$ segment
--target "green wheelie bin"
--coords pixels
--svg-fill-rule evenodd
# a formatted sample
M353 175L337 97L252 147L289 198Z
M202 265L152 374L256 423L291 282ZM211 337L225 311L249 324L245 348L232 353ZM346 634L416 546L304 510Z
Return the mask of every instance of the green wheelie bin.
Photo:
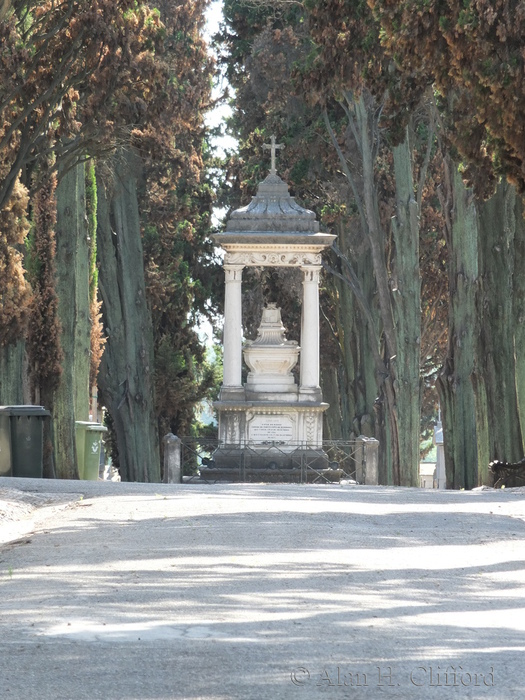
M108 429L102 424L85 421L76 421L76 437L77 459L79 478L85 480L97 480L99 476L99 468L102 436Z
M43 478L43 421L50 416L50 412L41 406L27 405L20 405L16 406L0 406L0 476L7 476L31 478Z

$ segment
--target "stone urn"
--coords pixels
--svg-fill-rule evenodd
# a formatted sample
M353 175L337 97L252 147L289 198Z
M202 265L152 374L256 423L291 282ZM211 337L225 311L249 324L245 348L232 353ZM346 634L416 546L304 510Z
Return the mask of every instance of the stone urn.
M258 338L254 341L246 341L244 348L244 360L250 370L245 387L248 396L262 394L284 394L297 395L297 388L292 371L298 361L300 347L296 341L287 340L285 336L286 331L281 319L281 310L272 302L263 311L262 320L258 330Z

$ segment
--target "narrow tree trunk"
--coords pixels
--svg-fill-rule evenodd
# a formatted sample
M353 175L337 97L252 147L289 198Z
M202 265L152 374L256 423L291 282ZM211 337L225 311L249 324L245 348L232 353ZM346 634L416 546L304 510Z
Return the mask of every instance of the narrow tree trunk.
M515 326L513 284L515 268L515 239L516 229L515 206L516 195L514 187L502 181L494 195L489 201L479 203L478 210L479 239L480 243L479 264L481 283L479 308L480 318L480 371L484 374L488 412L490 417L489 444L489 458L515 463L522 457L522 440L516 388L516 363L514 343Z
M395 354L396 344L395 326L393 317L385 251L386 237L381 225L379 210L378 194L375 177L375 163L374 158L375 148L371 112L366 106L363 94L356 104L356 112L358 120L363 169L363 200L365 205L366 217L372 260L377 288L378 302L381 314L382 324L388 350Z
M478 484L478 435L476 428L476 404L472 380L477 352L478 332L476 313L476 293L478 282L478 232L476 211L472 193L465 188L460 175L453 165L448 165L453 171L451 178L450 187L453 200L450 204L450 210L453 214L447 240L449 251L449 335L447 357L438 381L443 418L444 444L447 484L449 488L472 488ZM483 406L478 402L478 422L483 412Z
M412 156L408 136L404 142L393 149L396 192L396 216L392 223L395 248L395 286L392 291L397 342L397 354L392 363L395 373L395 408L399 433L400 485L415 486L419 485L420 425L420 372L421 316L419 261L419 234L418 207L414 192Z
M516 388L522 440L521 451L521 456L525 456L525 361L524 357L525 341L525 226L523 206L521 198L516 196L515 207L515 222L516 226L515 243L515 260L513 285L514 352L516 360Z
M395 390L394 385L395 375L390 365L390 358L395 358L397 354L395 329L385 253L385 234L382 228L379 213L378 195L374 170L374 149L373 120L365 104L364 96L362 94L356 104L356 114L359 131L363 170L363 201L365 206L367 230L377 291L377 296L384 339L384 360L385 366L379 394L382 407L376 406L382 417L379 422L384 424L381 439L384 445L388 440L393 484L401 484L401 461L400 456L398 415L396 411Z
M84 421L89 420L91 391L90 387L91 333L90 292L89 284L90 276L90 252L86 210L85 185L85 166L82 164L76 167L76 175L78 184L79 202L78 214L83 218L79 223L75 270L75 325L74 348L74 394L75 420Z
M484 371L480 367L479 357L475 362L475 367L472 376L472 383L475 399L475 414L476 434L477 456L477 480L470 482L479 486L490 482L489 470L490 456L490 448L489 411Z
M87 271L88 257L88 246L85 207L85 189L84 166L80 164L63 175L57 188L56 258L57 278L58 312L62 331L60 339L64 356L60 381L52 399L53 409L56 474L58 478L78 478L75 433L75 420L87 420L89 409L89 353L90 333L88 275Z
M370 247L362 251L356 263L356 270L362 292L368 306L372 311L371 318L367 318L352 296L351 300L355 308L349 344L354 360L355 374L353 379L354 413L353 437L363 435L380 439L380 435L376 426L374 409L379 391L378 365L370 346L373 338L379 338L381 322L377 307L376 298L377 289ZM387 466L391 461L390 455L382 450L384 446L380 445L379 464L379 471L389 471ZM351 291L347 286L346 291L350 304ZM376 324L374 328L369 327L372 323Z
M355 303L352 293L347 284L337 277L331 277L330 282L333 288L334 306L335 313L333 320L335 334L337 339L340 357L340 362L338 366L323 374L323 395L330 405L326 415L330 436L334 439L352 439L352 425L356 411L356 400L354 388L356 370L355 365ZM338 238L341 249L346 253L346 238L348 234L344 227L340 226L338 232Z
M329 404L329 408L324 415L324 428L323 433L325 439L334 440L338 440L342 439L343 421L341 411L341 399L343 395L343 387L339 386L338 368L334 367L321 368L323 395L323 400Z
M326 414L328 431L331 437L348 440L354 439L360 435L378 438L375 422L374 406L378 393L377 366L370 348L371 337L377 337L377 330L370 334L368 327L369 322L364 316L348 283L335 276L331 279L336 301L334 305L335 313L333 321L341 358L339 365L323 375L323 393L330 406ZM362 292L369 306L373 306L376 287L369 247L364 245L361 239L358 245L353 245L354 227L340 226L338 230L338 246L345 257L352 260Z
M334 334L338 349L340 361L338 365L326 367L321 363L323 398L330 405L324 416L325 434L328 439L342 439L349 421L348 416L348 375L353 376L353 371L345 352L345 335L347 326L351 319L351 310L341 311L341 298L346 285L336 277L328 277L327 285L334 300L333 307L335 312L332 321Z
M136 176L140 170L136 159L128 153L121 153L119 161L115 168L116 175L113 183L104 185L102 174L97 173L98 201L98 214L97 253L100 266L99 282L103 304L103 316L107 339L99 375L100 399L110 412L115 428L121 478L128 481L160 482L160 463L154 405L153 358L153 340L150 314L146 303L142 246L138 206Z
M349 288L343 283L338 283L339 302L337 306L336 319L342 361L340 366L336 370L336 376L339 383L341 420L340 439L349 439L357 437L354 433L353 425L357 414L357 403L358 399L356 395L357 378L355 320L356 315L355 302Z

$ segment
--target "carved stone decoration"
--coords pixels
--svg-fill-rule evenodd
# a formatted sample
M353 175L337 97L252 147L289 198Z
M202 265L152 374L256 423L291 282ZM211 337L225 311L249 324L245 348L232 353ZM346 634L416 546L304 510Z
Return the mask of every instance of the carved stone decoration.
M258 338L254 341L247 341L247 345L255 346L294 345L298 344L294 341L286 341L284 324L282 324L281 311L275 303L269 303L267 307L263 310L261 323L258 330Z
M240 418L238 412L229 412L225 418L225 428L226 428L224 437L226 444L239 444L240 440Z
M245 387L247 398L263 398L267 400L276 400L280 398L274 394L297 394L297 386L291 371L298 361L299 349L297 342L287 340L285 336L285 329L282 323L280 309L272 302L263 311L261 323L258 330L258 338L254 341L246 341L244 351L244 359L250 370ZM285 396L289 401L297 397ZM265 397L257 396L262 393Z
M316 252L308 253L284 252L226 252L224 260L225 264L230 265L253 266L286 267L301 267L311 265L321 265L321 254Z
M229 263L226 259L223 267L225 274L225 283L234 282L242 282L242 270L243 266L242 263Z
M307 413L305 416L305 429L307 444L311 445L316 443L316 433L317 423L316 416L312 413Z

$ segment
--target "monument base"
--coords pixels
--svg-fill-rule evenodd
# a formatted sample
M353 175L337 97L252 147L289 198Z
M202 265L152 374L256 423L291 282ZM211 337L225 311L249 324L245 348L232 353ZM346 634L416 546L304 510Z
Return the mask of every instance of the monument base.
M322 425L323 413L328 407L328 403L257 401L218 401L214 405L218 415L220 445L214 452L211 466L206 468L206 473L217 480L256 481L305 481L305 471L332 469L329 458L322 449Z
M295 401L282 402L264 401L222 400L214 403L218 418L218 438L222 444L254 447L271 444L301 446L311 449L322 448L322 427L323 413L328 409L328 404L323 402Z

